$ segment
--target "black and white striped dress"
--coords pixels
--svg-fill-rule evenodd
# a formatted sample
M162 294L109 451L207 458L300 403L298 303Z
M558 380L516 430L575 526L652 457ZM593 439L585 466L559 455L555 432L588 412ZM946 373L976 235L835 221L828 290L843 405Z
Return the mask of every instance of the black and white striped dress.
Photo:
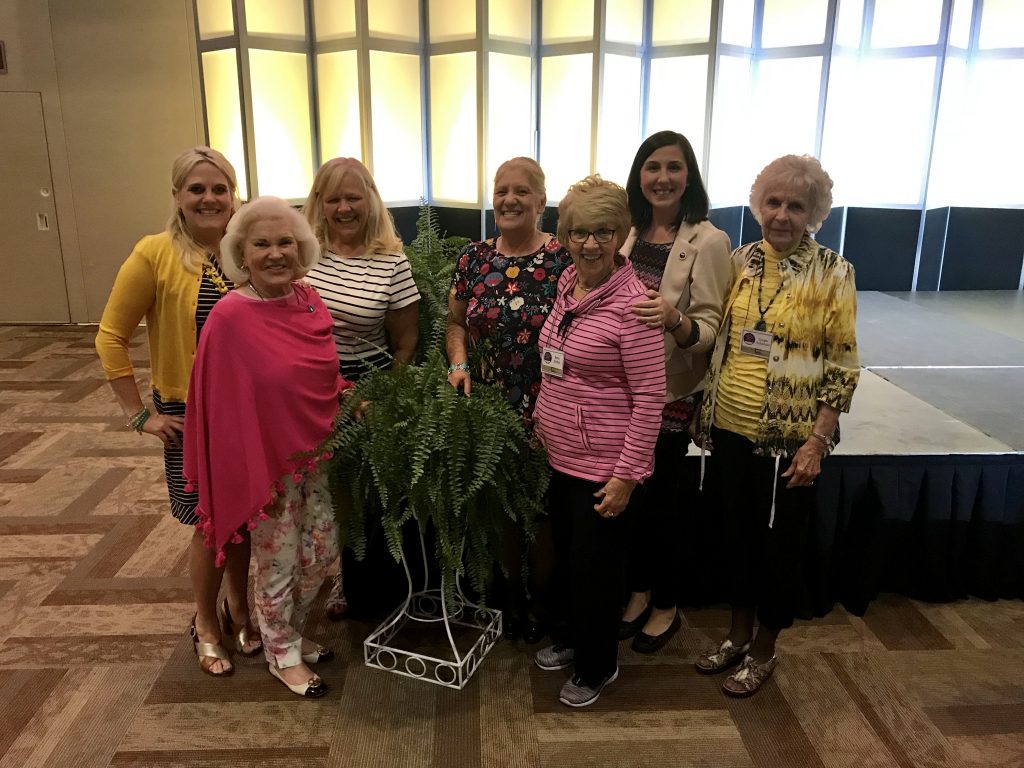
M181 447L165 444L164 451L165 476L168 489L172 515L183 524L194 525L198 522L199 518L195 510L198 503L198 494L185 491L185 482L182 476L183 456ZM196 339L197 347L202 329L213 307L222 295L204 269L199 289L196 313ZM186 406L184 402L173 400L164 401L154 388L152 395L155 409L158 414L185 417ZM226 286L230 289L234 286L215 263L216 268Z
M414 282L408 258L402 253L342 257L325 250L319 262L306 277L321 296L334 319L334 337L343 376L354 382L375 368L388 368L391 361L384 323L387 311L401 309L419 300L420 295Z

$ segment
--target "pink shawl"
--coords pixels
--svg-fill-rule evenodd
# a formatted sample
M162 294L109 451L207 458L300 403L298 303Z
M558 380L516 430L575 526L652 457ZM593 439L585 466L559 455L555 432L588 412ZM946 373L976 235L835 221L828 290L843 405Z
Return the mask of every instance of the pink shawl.
M332 334L333 320L317 292L297 285L292 296L278 301L259 301L231 292L215 305L203 329L191 377L186 409L183 474L190 490L199 490L198 514L207 545L215 549L218 566L224 562L223 548L229 541L241 542L239 530L245 524L250 530L267 515L262 511L283 492L282 482L301 483L322 457L309 455L332 430L340 391L353 385L342 378Z

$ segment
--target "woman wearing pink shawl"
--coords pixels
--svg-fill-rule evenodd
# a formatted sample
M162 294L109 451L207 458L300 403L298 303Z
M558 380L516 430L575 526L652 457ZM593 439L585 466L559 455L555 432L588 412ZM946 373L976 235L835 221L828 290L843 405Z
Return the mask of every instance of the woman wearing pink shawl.
M242 530L249 529L257 568L254 587L257 615L270 672L298 696L322 697L328 687L307 665L330 659L334 653L303 638L301 631L306 614L338 552L332 502L314 450L332 430L340 393L352 386L339 375L330 314L315 290L293 282L306 274L318 258L319 246L304 218L281 199L263 196L243 207L230 223L221 244L225 271L238 288L217 304L205 326L192 373L186 415L184 476L199 495L200 529L222 563L225 545L240 538Z

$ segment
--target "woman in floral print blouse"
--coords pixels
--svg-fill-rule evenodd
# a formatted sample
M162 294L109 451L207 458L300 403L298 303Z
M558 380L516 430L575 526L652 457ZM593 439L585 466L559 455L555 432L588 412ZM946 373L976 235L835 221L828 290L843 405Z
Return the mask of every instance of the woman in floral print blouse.
M495 174L492 204L499 237L472 243L458 256L450 294L446 344L449 364L448 380L452 386L470 396L473 380L496 384L505 394L510 405L522 415L528 426L541 382L540 355L536 341L554 303L559 276L571 262L568 254L553 235L540 231L539 224L546 205L545 177L542 168L531 158L517 157L504 162ZM528 642L537 642L543 634L538 623L529 621L522 631ZM480 369L470 370L468 348L471 344L479 354ZM516 631L514 615L506 616L506 634L513 635ZM536 577L543 580L543 566L532 569ZM520 606L509 604L509 614L515 614ZM511 572L519 570L513 562Z

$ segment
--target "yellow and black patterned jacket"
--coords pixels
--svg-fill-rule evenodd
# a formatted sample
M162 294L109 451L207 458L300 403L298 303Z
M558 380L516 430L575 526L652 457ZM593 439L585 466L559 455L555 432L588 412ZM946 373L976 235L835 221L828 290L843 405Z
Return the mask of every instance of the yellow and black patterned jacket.
M805 234L797 249L779 263L783 281L769 358L755 453L766 456L791 456L810 437L820 401L848 413L860 370L856 339L856 293L854 267L839 254L821 245ZM764 264L762 241L738 247L732 254L736 278L728 300L705 382L705 397L701 408L699 433L706 438L713 420L719 377L728 348L733 304L742 285L760 274ZM839 442L838 426L833 440Z

